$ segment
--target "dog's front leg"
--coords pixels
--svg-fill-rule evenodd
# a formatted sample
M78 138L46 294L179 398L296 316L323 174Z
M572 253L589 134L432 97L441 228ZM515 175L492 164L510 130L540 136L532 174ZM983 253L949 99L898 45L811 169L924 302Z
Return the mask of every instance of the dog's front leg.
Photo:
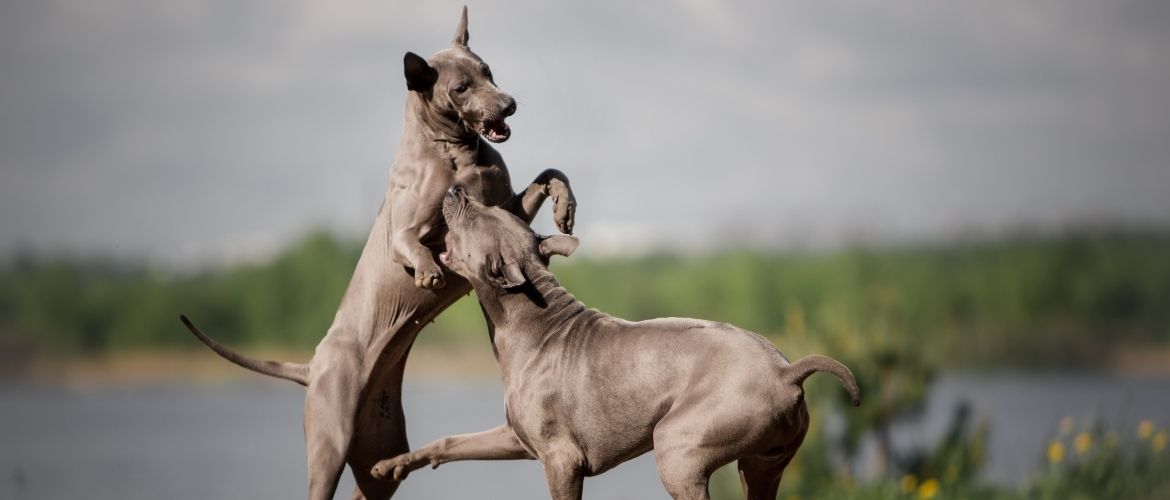
M371 476L380 479L403 480L410 472L429 464L433 469L446 462L469 460L509 460L536 459L521 444L519 439L509 425L505 424L489 430L476 433L450 436L439 439L413 452L406 453L390 459L379 461L371 470Z
M560 231L566 234L572 234L575 216L576 201L566 175L555 169L549 169L542 172L523 192L513 196L511 211L526 222L531 223L545 200L551 196L554 201L554 221Z
M396 232L392 237L391 249L395 262L414 270L415 285L420 288L431 289L442 288L445 284L445 279L441 269L434 260L431 250L420 242L418 238L418 231L406 229Z
M391 258L394 262L414 270L415 285L420 288L435 289L443 287L445 283L444 275L431 250L421 242L422 235L440 223L432 219L440 212L437 202L404 191L395 200L391 210L389 231Z

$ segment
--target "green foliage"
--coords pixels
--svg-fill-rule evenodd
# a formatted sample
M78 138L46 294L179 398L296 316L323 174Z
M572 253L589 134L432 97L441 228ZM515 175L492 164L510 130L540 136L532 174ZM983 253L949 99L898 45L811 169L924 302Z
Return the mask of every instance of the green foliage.
M131 265L103 260L75 261L60 259L45 261L19 259L0 273L0 328L6 343L27 350L54 353L93 353L127 348L193 346L176 319L180 313L188 313L216 337L226 342L302 346L314 345L329 324L359 253L354 246L341 243L324 233L314 233L272 261L186 275L168 275L140 265Z
M1031 485L1027 492L1026 498L1040 500L1090 500L1107 498L1148 499L1170 498L1170 452L1167 448L1167 429L1154 430L1151 422L1145 421L1139 427L1137 439L1127 439L1115 431L1106 431L1100 426L1093 426L1089 429L1075 434L1063 432L1052 439L1046 453L1046 470ZM1143 432L1143 426L1148 426L1148 432Z
M562 282L588 305L630 319L681 315L725 321L775 337L780 345L795 356L820 349L868 371L863 383L878 383L896 407L920 398L916 380L929 381L929 373L940 363L986 366L1065 366L1096 362L1110 347L1125 343L1166 344L1170 337L1170 236L1160 233L1109 233L1026 239L936 247L852 250L811 254L732 252L703 256L656 255L605 259L573 257L553 264ZM180 313L189 314L210 332L230 343L308 347L315 343L327 328L354 267L361 246L316 232L271 261L186 274L167 274L146 266L99 259L15 259L0 270L0 344L45 352L98 352L136 347L194 346L174 318ZM465 299L448 311L420 341L482 340L483 320L473 300ZM920 365L909 381L896 380L909 364Z
M785 474L779 499L947 500L952 499L983 500L1085 500L1118 499L1148 500L1170 498L1170 457L1166 429L1151 429L1145 437L1124 440L1117 431L1106 431L1099 425L1087 430L1074 434L1070 432L1056 436L1043 457L1036 457L1043 466L1040 474L1019 488L994 487L978 482L973 469L963 469L961 464L967 462L968 458L959 458L937 474L929 468L900 475L882 476L870 482L854 482L846 476L826 476L813 481L806 477L792 477L792 472L808 474L798 466L808 459L807 443ZM953 461L958 457L978 455L981 439L977 432L967 438L954 440L949 437L933 452L931 460ZM733 465L717 471L712 484L712 497L717 500L742 498Z

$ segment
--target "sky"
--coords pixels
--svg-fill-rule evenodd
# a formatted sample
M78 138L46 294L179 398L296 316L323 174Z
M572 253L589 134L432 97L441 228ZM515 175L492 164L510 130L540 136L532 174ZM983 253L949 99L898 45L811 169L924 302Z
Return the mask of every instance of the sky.
M735 245L800 248L856 242L930 241L966 234L1099 223L1170 226L1170 3L1159 1L785 1L470 1L471 48L491 64L498 84L520 102L509 141L500 146L518 190L545 167L568 173L578 200L577 230L584 252L631 252L660 247L701 249ZM352 238L364 237L378 209L401 130L405 85L400 61L407 50L429 55L450 44L460 2L257 0L158 2L154 0L3 0L0 9L0 256L19 252L115 255L175 264L255 258L269 254L318 227ZM537 229L552 232L548 210L540 215Z

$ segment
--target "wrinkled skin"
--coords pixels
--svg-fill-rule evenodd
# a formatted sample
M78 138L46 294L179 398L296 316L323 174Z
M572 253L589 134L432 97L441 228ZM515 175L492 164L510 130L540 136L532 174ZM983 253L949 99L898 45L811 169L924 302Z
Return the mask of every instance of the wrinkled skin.
M411 470L458 460L540 459L554 500L581 499L583 478L601 473L654 448L662 483L675 499L706 499L709 475L719 467L737 459L746 498L774 500L783 471L804 439L810 421L801 383L814 372L823 371L839 376L856 405L860 396L853 376L846 367L828 357L811 355L790 364L772 344L760 336L724 323L678 318L628 322L585 307L558 284L546 266L551 255L570 255L578 244L572 236L539 237L514 214L470 200L473 194L456 186L447 194L443 211L449 226L446 252L439 256L449 269L469 280L486 315L505 390L506 424L484 432L446 437L416 450L380 462L371 470L374 476L400 482Z
M575 203L567 178L557 170L545 170L522 193L514 193L506 167L499 153L485 141L502 142L511 135L504 120L515 111L515 101L497 87L485 63L468 48L466 7L452 45L426 60L410 52L403 58L408 90L403 133L390 174L390 182L381 208L333 322L308 365L253 360L223 347L185 322L202 341L228 359L249 369L306 384L305 427L309 473L309 499L332 499L343 468L348 462L358 483L354 498L384 499L392 496L397 484L374 480L368 472L377 459L409 451L401 402L402 375L407 354L419 330L443 310L472 289L465 279L446 274L434 258L443 248L445 228L441 214L443 195L456 182L486 203L508 211L526 223L531 222L546 198L554 198L554 222L563 233L573 231Z

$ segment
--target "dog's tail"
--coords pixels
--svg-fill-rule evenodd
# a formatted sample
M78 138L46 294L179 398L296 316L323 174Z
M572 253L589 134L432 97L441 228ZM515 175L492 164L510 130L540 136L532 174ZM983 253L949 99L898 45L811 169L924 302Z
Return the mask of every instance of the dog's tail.
M304 386L308 386L308 376L309 372L308 365L296 363L258 360L247 357L232 350L220 344L202 332L184 315L180 315L180 319L183 323L199 340L225 359L237 365L252 371L267 375L292 381Z
M810 355L800 359L786 367L789 381L799 386L810 376L816 372L825 372L833 374L839 378L850 396L854 406L858 406L860 402L860 391L854 376L846 366L831 358L820 355Z

